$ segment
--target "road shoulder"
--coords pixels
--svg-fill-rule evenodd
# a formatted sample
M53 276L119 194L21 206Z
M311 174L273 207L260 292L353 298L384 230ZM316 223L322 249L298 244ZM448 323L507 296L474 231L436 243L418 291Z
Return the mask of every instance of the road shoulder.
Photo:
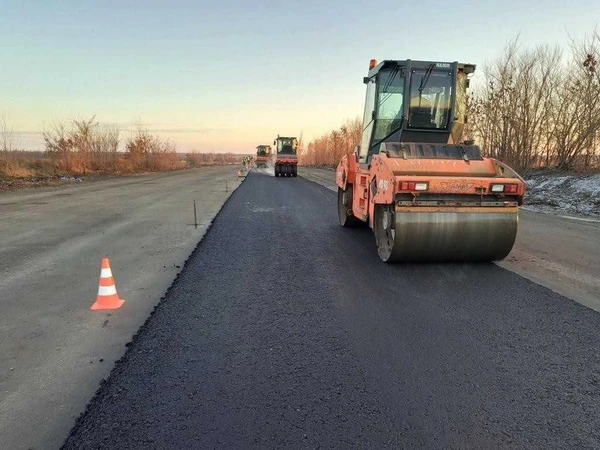
M0 434L3 448L54 448L58 447L100 383L109 373L114 362L122 356L128 343L179 274L185 261L197 246L231 194L240 184L235 167L217 167L174 173L101 181L64 188L14 192L2 197L3 214L0 218L0 303L4 311L0 321ZM112 311L89 311L97 293L100 260L103 255L109 255L118 292L125 302L122 308ZM198 228L194 227L193 200L197 203ZM32 423L36 425L36 433L28 433Z

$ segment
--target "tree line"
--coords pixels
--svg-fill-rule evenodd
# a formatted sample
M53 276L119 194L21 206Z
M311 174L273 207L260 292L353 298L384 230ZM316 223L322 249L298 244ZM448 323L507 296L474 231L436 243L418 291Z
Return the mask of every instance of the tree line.
M46 153L51 159L55 172L85 175L89 172L106 172L110 173L119 172L127 173L145 171L156 171L175 170L181 166L181 162L176 152L174 144L151 133L140 124L132 135L124 142L125 152L119 152L119 147L121 143L121 130L115 125L100 125L93 117L86 120L74 120L69 123L55 123L50 130L43 132Z
M362 121L357 117L354 119L347 119L342 126L323 135L311 141L308 145L300 144L298 150L299 163L303 165L330 165L337 164L343 155L351 153L356 145L360 142L362 129Z
M597 63L600 58L600 33L596 30L592 35L579 42L571 41L567 55L557 47L540 46L529 49L522 49L517 38L509 43L502 54L490 65L484 69L484 83L471 94L468 111L470 120L468 130L471 137L475 139L487 155L497 158L520 170L542 167L553 167L564 170L597 168L599 163L600 132L600 71Z
M5 116L0 116L0 176L17 178L36 177L86 175L92 173L123 174L158 171L168 171L191 167L210 165L235 164L241 162L242 156L231 153L178 153L173 143L150 132L139 123L126 139L117 125L101 124L94 118L54 123L42 133L45 148L43 152L27 152L20 149L17 135L9 125Z
M563 170L588 170L600 168L600 66L600 32L596 30L580 41L571 40L567 52L557 47L541 46L523 49L518 38L511 41L498 57L477 72L484 72L474 83L468 97L468 119L465 138L475 140L485 155L499 159L521 171L536 168L557 168ZM342 127L329 132L313 140L299 152L302 164L337 164L342 155L350 153L360 141L362 124L358 118L346 122Z

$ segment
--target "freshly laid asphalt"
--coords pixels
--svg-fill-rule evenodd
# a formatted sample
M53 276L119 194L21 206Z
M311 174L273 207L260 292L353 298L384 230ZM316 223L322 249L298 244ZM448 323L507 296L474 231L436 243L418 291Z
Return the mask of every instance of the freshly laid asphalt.
M593 217L569 216L531 211L532 205L526 205L519 211L519 222L516 242L509 256L496 264L520 275L599 312L600 311L600 220ZM329 169L310 167L300 167L300 175L337 192L335 177L335 171Z
M65 449L205 448L209 449L296 448L348 449L353 448L389 449L600 448L600 360L600 314L493 264L452 264L387 265L379 261L370 229L343 229L337 225L335 192L301 178L278 178L253 172L230 198L160 304L130 344L129 349L96 394L64 445Z

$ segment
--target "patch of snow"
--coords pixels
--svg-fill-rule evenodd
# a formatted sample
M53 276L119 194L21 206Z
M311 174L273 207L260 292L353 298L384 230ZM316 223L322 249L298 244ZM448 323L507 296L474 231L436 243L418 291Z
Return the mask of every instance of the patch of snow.
M559 175L541 172L526 179L527 189L525 196L525 203L530 209L537 210L541 212L566 213L578 214L588 216L600 216L600 174L584 175Z
M64 182L83 182L83 179L82 179L78 177L71 177L63 176L59 178L61 179L60 180Z

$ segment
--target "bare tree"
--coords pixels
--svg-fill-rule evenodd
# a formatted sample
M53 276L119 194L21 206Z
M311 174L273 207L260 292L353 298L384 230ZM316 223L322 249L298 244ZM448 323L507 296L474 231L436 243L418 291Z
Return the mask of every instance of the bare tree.
M561 53L559 49L543 46L530 50L520 51L517 38L508 44L502 56L491 65L485 68L485 86L473 94L469 103L471 123L468 130L475 137L486 154L509 163L519 169L524 169L537 163L541 159L543 150L549 146L549 130L552 112L560 79L560 63Z
M500 159L521 170L542 166L555 166L567 170L578 168L589 169L597 158L599 142L600 118L600 70L598 63L600 56L600 35L597 30L581 42L571 41L571 57L565 64L558 49L541 46L531 50L521 50L516 39L510 42L503 53L485 72L485 86L472 94L469 103L469 136L475 138L487 155Z
M555 111L553 135L555 141L556 163L560 169L573 169L580 163L583 169L588 169L598 147L598 132L600 128L600 68L597 63L600 58L600 35L597 30L591 36L580 43L571 42L572 58L565 71L560 89L560 101Z
M141 124L137 124L134 134L126 143L126 150L131 161L134 167L140 167L147 165L148 157L152 143L152 137L146 128Z
M74 147L71 137L71 133L66 124L62 122L54 122L51 126L42 133L45 143L46 153L51 157L53 164L55 175L60 169L68 173L71 171L72 156Z
M93 115L89 120L74 120L72 124L71 137L75 151L77 152L81 166L82 173L85 175L89 169L90 159L90 155L93 149L94 134L98 124L95 119Z
M0 117L0 151L7 153L12 151L17 150L18 144L18 140L15 133L13 128L9 124L4 113Z
M92 159L96 162L97 166L96 168L106 171L115 171L116 169L117 154L120 142L120 128L116 125L102 125L97 128L93 134L91 143L92 155Z
M158 136L151 134L142 124L138 124L135 133L127 142L125 147L130 161L135 169L142 168L149 170L176 170L181 164L175 146L172 142L162 139ZM223 155L219 155L222 163L224 162Z

